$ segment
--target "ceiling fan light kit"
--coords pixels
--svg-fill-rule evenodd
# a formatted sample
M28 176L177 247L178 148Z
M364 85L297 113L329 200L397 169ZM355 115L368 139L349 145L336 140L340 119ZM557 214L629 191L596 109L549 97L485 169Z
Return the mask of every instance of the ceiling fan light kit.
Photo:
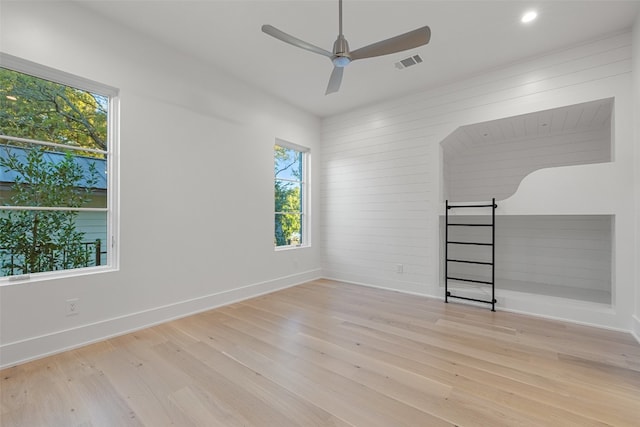
M344 67L356 60L392 54L425 45L429 42L431 34L430 28L425 26L409 32L351 51L342 31L342 0L339 0L339 33L331 52L299 39L284 32L270 25L262 25L262 31L275 38L292 45L330 58L334 66L329 81L325 95L337 92L341 85Z

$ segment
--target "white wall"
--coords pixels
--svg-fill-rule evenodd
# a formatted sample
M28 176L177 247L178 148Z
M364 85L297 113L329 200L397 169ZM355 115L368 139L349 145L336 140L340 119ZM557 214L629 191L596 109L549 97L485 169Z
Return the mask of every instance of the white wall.
M610 163L539 170L528 176L515 196L502 202L497 213L522 215L595 214L615 215L614 282L613 303L611 308L595 308L586 304L560 299L507 296L498 297L501 308L627 330L632 327L635 251L632 231L637 217L634 213L634 168L632 130L631 67L631 33L624 33L559 51L444 87L419 93L324 120L322 127L323 161L321 173L323 270L324 276L407 292L443 297L439 284L438 216L443 213L440 141L460 126L611 97L615 98L614 115L614 161ZM403 273L396 272L396 264L403 264Z
M165 48L137 33L104 20L69 2L2 2L0 48L3 52L119 88L121 97L121 198L121 271L66 279L4 285L0 288L1 366L5 366L174 317L319 277L320 261L317 245L308 249L274 252L273 244L273 145L276 137L312 148L312 157L318 150L320 121L179 53ZM80 315L65 318L65 300L79 297ZM318 191L318 179L312 178L313 191ZM311 216L317 216L317 202Z
M640 12L635 21L633 32L633 84L634 112L633 114L635 127L635 133L634 140L636 165L635 170L635 182L640 184ZM635 280L636 286L634 326L634 333L636 338L640 343L640 185L636 185L635 199L636 227L636 256L635 260L636 268L636 275Z

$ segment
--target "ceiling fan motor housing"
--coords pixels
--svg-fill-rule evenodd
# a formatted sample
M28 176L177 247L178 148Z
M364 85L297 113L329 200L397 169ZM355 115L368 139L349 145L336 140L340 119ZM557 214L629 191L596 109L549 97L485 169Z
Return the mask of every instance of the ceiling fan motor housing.
M344 67L350 63L351 61L348 43L342 34L340 34L334 43L332 60L333 64L337 67Z

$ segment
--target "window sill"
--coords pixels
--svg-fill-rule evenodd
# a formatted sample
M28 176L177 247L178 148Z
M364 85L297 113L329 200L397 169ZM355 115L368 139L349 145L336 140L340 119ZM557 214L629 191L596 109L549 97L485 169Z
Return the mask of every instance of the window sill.
M105 265L105 266L94 267L69 270L64 270L53 272L36 273L24 275L6 276L0 278L0 287L24 284L29 283L52 280L86 276L96 274L118 271L118 268Z
M309 248L312 246L307 244L306 245L302 244L304 245L295 245L283 246L279 246L274 248L276 252L292 250L307 248Z

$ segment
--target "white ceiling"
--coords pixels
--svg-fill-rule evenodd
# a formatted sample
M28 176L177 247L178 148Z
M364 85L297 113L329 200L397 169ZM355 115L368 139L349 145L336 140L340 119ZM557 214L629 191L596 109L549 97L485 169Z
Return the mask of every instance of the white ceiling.
M508 143L524 141L534 141L547 138L597 130L610 133L613 107L613 98L598 100L515 116L459 127L441 142L445 155L455 157L468 154L469 149L486 149L492 146ZM601 161L610 161L605 159Z
M270 24L292 35L330 51L338 32L338 0L255 1L185 0L149 0L127 1L87 0L81 2L84 6L184 52L199 58L248 83L318 116L325 117L385 99L445 84L523 59L630 28L640 10L640 1L539 1L456 1L344 0L344 33L352 50L426 25L431 26L432 38L428 45L402 53L354 62L346 68L340 93L324 96L332 65L329 59L281 42L261 32L261 24ZM423 58L424 63L402 70L397 70L393 63L417 53ZM519 21L521 14L528 9L537 9L539 16L535 22L524 26Z

